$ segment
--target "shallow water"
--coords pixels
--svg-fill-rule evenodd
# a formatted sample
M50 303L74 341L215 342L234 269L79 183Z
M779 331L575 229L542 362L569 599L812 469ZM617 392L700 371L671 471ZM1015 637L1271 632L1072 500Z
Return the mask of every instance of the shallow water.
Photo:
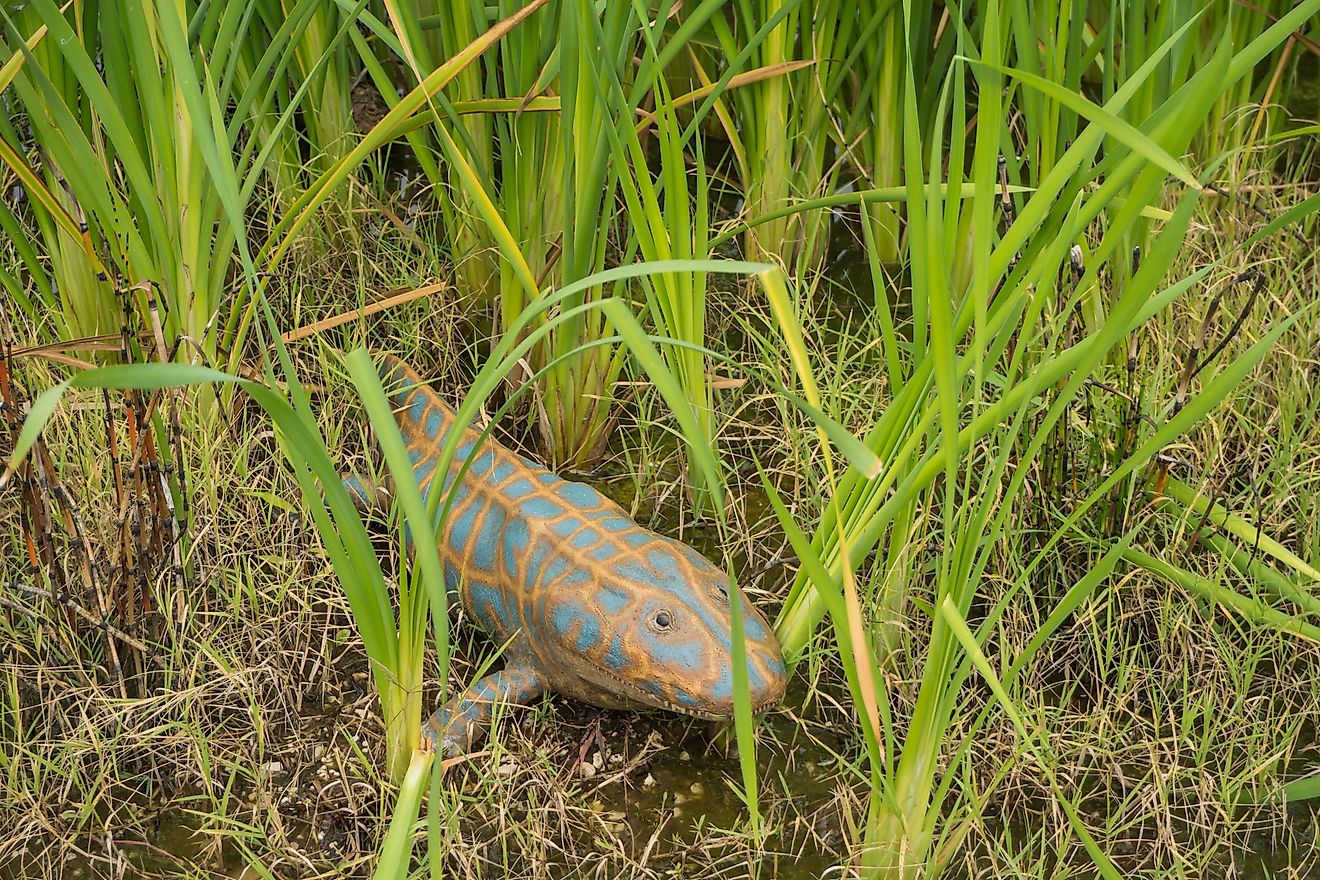
M593 709L557 697L556 713L574 728L595 728L588 759L603 754L605 766L597 779L580 779L576 773L554 787L572 803L584 804L616 826L630 857L661 873L694 869L694 846L710 850L697 856L696 868L719 858L726 876L774 876L793 880L819 877L848 848L837 810L832 808L840 778L835 753L845 747L837 738L816 730L807 737L801 723L784 713L765 718L757 754L763 809L770 807L767 836L758 844L758 865L738 866L737 857L749 849L734 838L747 832L747 809L739 794L741 774L736 751L712 744L714 725L665 713L636 713ZM245 864L235 845L221 841L222 829L202 805L194 812L176 807L191 794L184 791L162 812L145 805L130 811L137 819L114 833L114 860L106 858L104 839L81 834L58 860L66 878L191 876L200 870L206 876L244 876ZM680 523L681 510L672 501L659 511L644 503L636 518L663 533L677 534L717 563L722 559L718 529L710 521ZM312 827L300 827L296 810L281 813L281 821L309 857L333 863L336 854ZM331 748L340 725L336 708L327 706L309 714L314 739ZM636 485L628 476L597 477L588 481L630 510ZM658 747L638 769L607 784L611 760L638 753L647 742ZM26 878L47 854L31 848L24 865L0 865L0 878ZM576 847L592 853L594 844L589 834L573 829ZM232 806L244 815L250 793L237 796ZM573 744L557 739L552 746L574 752ZM510 865L521 864L522 855L511 853ZM733 564L745 569L745 560L735 559Z

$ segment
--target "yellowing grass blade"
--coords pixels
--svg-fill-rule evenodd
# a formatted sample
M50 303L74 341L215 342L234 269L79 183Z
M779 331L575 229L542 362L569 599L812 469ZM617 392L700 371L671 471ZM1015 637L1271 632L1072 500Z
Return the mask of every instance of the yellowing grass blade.
M105 272L104 266L92 250L88 241L79 226L22 157L18 155L6 141L0 138L0 160L13 171L23 185L28 194L35 198L50 215L56 224L74 240L83 242L87 257L96 272Z
M533 0L524 7L501 21L423 79L421 83L401 99L395 107L368 132L354 149L332 168L325 172L291 208L289 218L279 224L270 239L276 243L268 258L268 271L272 271L294 241L297 233L305 226L318 206L347 179L350 172L375 150L391 139L395 130L422 107L442 88L467 66L533 13L545 5L550 0Z
M0 93L8 88L27 57L23 52L14 52L0 69ZM37 28L25 42L29 51L34 50L44 38L48 32L47 26L43 25ZM73 1L69 0L61 9L63 13Z
M816 64L816 59L806 59L763 66L733 76L725 85L725 91L763 81L776 76L784 76ZM638 110L643 119L637 126L638 133L654 124L658 114L667 109L674 109L691 104L706 97L715 91L715 83L707 83L701 87L673 98L668 103L668 108L660 107L653 112Z
M516 239L504 220L500 210L481 182L479 177L449 132L446 124L437 117L435 129L448 159L460 178L465 192L485 222L503 257L510 262L520 283L529 297L534 296L539 291L536 279Z
M1170 477L1165 484L1165 492L1184 506L1206 517L1208 523L1252 546L1257 548L1293 569L1299 574L1320 583L1320 570L1304 560L1242 518L1230 512L1221 505L1205 497L1175 478Z
M756 273L756 277L763 287L801 385L806 402L817 410L821 410L821 400L814 379L804 336L789 295L782 270L774 266ZM883 462L876 454L845 431L846 437L840 437L841 447L853 465L868 478L878 477L883 469ZM828 429L836 424L830 420L817 420L816 427L823 446L828 446L827 438L832 432Z

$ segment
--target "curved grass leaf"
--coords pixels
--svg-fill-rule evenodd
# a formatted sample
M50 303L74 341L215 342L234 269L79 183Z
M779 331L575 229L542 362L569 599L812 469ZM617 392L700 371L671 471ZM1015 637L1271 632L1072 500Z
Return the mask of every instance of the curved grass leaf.
M0 477L0 486L6 484L20 465L39 437L42 429L58 407L60 400L71 383L65 381L40 393L30 406L4 472Z
M374 436L388 465L397 502L401 507L411 535L417 537L411 542L415 561L427 601L419 602L412 585L400 591L399 640L420 652L422 642L424 611L429 608L440 665L439 680L443 689L448 681L449 631L448 607L444 571L436 542L429 538L443 525L427 515L427 506L416 480L415 471L375 366L365 348L357 348L346 357L345 361L371 423ZM410 725L407 731L409 748L416 748L418 732ZM410 713L415 718L421 713Z
M1200 189L1200 183L1190 169L1171 155L1156 142L1129 123L1100 106L1056 83L1024 70L995 66L999 73L1012 77L1035 89L1092 122L1108 135L1126 146L1151 163L1164 169L1190 187ZM984 65L980 62L968 59L969 63L979 67Z

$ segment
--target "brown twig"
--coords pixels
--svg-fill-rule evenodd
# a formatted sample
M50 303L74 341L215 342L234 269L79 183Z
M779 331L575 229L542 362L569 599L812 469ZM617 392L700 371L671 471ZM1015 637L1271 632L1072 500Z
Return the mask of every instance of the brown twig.
M5 584L6 590L16 590L52 601L70 610L93 626L145 655L151 650L148 645L78 604L65 594L59 594L43 588L21 583ZM39 619L43 617L38 610L0 594L0 604Z
M451 286L446 282L440 281L422 287L397 291L376 302L359 309L349 311L324 319L286 333L281 337L286 344L303 339L356 320L360 320L393 307L440 292L450 290Z

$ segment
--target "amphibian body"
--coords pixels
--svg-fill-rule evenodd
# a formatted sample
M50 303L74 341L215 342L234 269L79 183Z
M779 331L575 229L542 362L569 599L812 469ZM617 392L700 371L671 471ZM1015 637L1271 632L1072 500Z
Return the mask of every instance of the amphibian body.
M450 597L496 642L507 645L504 669L476 682L467 692L438 709L422 727L426 742L449 755L467 751L481 733L496 702L527 705L548 689L605 708L658 708L709 719L731 719L733 712L732 642L728 579L724 572L687 545L639 526L616 504L586 484L566 480L488 439L478 445L478 432L466 429L446 479L434 482L441 450L456 414L406 364L388 358L383 376L424 497L434 486L447 492L464 461L475 456L456 487L452 509L442 533L436 536ZM780 645L763 615L742 598L749 689L754 712L768 709L783 698L786 675ZM344 483L360 504L368 507L380 494L352 476Z

